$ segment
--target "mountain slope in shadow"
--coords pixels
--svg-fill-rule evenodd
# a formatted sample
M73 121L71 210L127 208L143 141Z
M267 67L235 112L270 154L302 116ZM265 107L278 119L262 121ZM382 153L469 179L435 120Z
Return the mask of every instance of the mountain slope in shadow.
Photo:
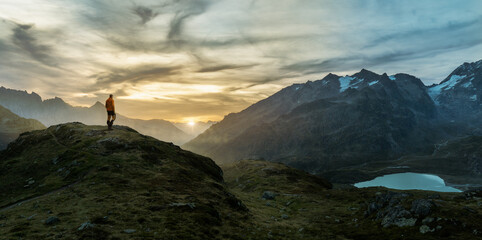
M482 135L480 116L482 116L481 104L482 60L474 63L464 63L439 84L428 87L424 85L420 79L407 74L381 75L364 69L350 76L340 76L329 74L320 80L303 84L295 84L286 88L238 113L230 114L194 139L182 146L186 149L210 157L220 164L229 163L244 159L262 159L282 163L323 176L334 182L354 183L367 176L360 174L352 174L348 171L335 172L339 170L353 168L361 169L371 163L385 161L389 164L400 157L417 155L422 156L430 155L435 150L435 146L449 140L470 135ZM448 169L450 165L444 166L434 166Z
M21 133L30 131L35 130L45 129L44 125L38 121L34 119L27 119L20 117L13 113L9 110L0 105L0 151L7 147L8 143L14 141Z

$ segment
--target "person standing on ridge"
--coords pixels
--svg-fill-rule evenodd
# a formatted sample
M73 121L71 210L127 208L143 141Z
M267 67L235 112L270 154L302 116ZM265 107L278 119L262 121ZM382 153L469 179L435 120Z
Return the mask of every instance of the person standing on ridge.
M115 106L113 96L111 93L109 97L106 101L105 105L107 112L107 116L108 114L107 120L108 130L112 130L112 126L114 121L116 118L115 110Z

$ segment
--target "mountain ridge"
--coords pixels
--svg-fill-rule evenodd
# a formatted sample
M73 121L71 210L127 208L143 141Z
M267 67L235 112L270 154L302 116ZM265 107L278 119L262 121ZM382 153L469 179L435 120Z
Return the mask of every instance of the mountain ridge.
M322 79L313 82L309 81L304 84L294 84L279 91L271 96L252 105L239 113L227 115L223 120L182 146L187 149L211 157L220 164L251 158L282 162L292 166L318 174L340 168L367 162L395 159L410 154L430 154L434 149L434 145L452 138L474 132L472 126L475 122L466 125L459 122L454 123L450 117L457 108L439 104L430 93L430 89L445 84L443 80L439 85L427 86L417 77L402 73L389 76L385 73L380 75L363 68L360 72L345 77L329 74ZM481 66L480 61L456 69L468 69L472 71L477 68L469 66ZM482 84L482 75L474 78Z
M28 92L0 87L0 103L13 112L21 117L37 119L45 125L48 126L69 122L82 122L86 124L95 125L104 124L106 121L106 111L104 105L98 101L89 107L83 107L73 106L67 103L62 99L58 97L43 100L37 93L33 92L29 94ZM118 113L117 116L116 124L131 126L144 134L148 134L161 140L174 142L181 145L193 137L183 131L170 122L162 119L145 120L129 118Z
M72 239L98 239L159 238L190 239L194 236L200 239L211 239L221 233L231 237L242 234L242 220L249 217L247 207L226 189L223 181L222 170L210 159L181 149L171 143L163 142L141 134L131 128L123 126L114 126L114 131L107 131L103 126L88 126L81 123L68 123L52 126L47 129L24 133L5 150L0 152L0 172L2 176L0 183L0 236L9 238L20 237L30 239L45 239L47 235ZM14 217L29 214L30 218ZM125 229L136 229L129 232Z

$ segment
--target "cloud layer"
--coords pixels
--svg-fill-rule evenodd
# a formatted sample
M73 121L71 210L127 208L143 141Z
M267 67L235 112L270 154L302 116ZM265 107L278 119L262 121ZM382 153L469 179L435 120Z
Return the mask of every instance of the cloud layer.
M343 1L311 1L277 0L256 1L214 0L77 1L25 0L21 5L18 1L4 0L0 5L0 84L12 88L34 91L45 97L60 96L73 105L91 105L97 101L103 101L107 94L114 93L119 100L118 110L128 116L147 119L158 118L176 121L203 120L219 120L228 113L238 111L290 84L319 79L328 73L349 74L364 68L379 72L397 73L404 72L416 75L429 84L440 81L452 70L463 62L480 60L482 47L482 1L475 0L453 1L438 0L416 1L351 0Z

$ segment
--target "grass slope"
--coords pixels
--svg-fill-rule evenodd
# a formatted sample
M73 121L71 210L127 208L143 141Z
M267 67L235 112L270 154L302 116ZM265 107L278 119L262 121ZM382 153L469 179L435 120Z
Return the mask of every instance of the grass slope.
M0 105L0 150L6 148L9 142L13 141L18 137L20 133L35 130L45 129L45 126L38 121L33 119L27 119L20 117L13 113L9 110Z
M223 166L226 182L232 192L251 210L253 221L257 223L257 228L252 231L251 239L365 239L369 240L378 239L473 239L482 238L482 191L474 197L474 193L438 193L427 191L396 191L383 188L366 188L362 189L352 188L341 188L330 189L325 180L288 167L282 164L263 161L244 160L235 164ZM436 204L429 216L411 216L416 219L415 225L403 227L393 226L385 227L381 225L382 220L377 220L377 214L382 214L384 210L366 215L369 205L375 202L383 196L388 196L392 194L404 194L399 204L409 210L414 200L428 199ZM273 191L278 195L272 200L262 199L264 191ZM396 201L394 197L387 205L393 204L393 208L386 206L382 209L396 210ZM435 231L422 234L419 229L424 225ZM431 223L421 223L426 219L433 219Z
M46 130L36 131L21 135L8 149L0 153L0 239L141 239L145 238L170 239L230 239L242 232L239 222L247 216L245 207L224 187L221 169L209 159L183 150L176 146L142 135L127 127L118 127L111 131L106 131L105 127L88 126L78 123L51 126ZM57 223L48 225L48 217L54 217L60 219Z

